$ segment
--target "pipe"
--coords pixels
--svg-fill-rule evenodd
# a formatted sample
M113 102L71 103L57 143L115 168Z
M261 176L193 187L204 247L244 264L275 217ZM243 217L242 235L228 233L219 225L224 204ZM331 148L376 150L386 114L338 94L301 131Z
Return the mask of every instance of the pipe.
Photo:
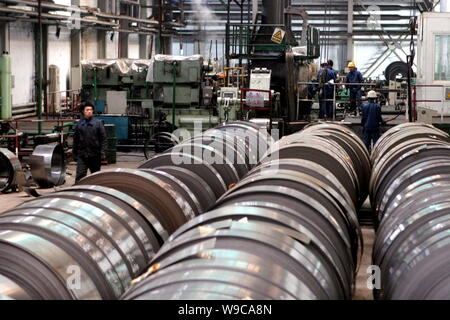
M11 119L12 115L12 98L11 75L11 58L9 54L3 54L0 58L0 118L2 120L6 120Z
M153 20L136 18L127 16L104 13L98 11L88 10L80 8L77 8L77 11L84 14L91 14L98 17L103 18L132 21L137 22L148 24L155 26L158 25L158 22ZM47 2L42 2L42 8L60 10L69 12L73 12L73 7L69 6L54 4ZM20 4L24 4L30 6L35 7L39 6L37 2L22 0L5 0L5 2ZM92 20L88 20L85 22L92 22ZM66 20L69 17L63 16ZM50 16L54 16L52 13ZM28 10L24 12L29 12Z

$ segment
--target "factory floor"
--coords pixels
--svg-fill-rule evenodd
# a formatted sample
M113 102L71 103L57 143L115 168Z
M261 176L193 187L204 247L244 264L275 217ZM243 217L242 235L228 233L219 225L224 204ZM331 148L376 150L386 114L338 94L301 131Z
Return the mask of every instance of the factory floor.
M374 242L375 234L373 227L363 225L362 230L364 246L363 254L356 280L356 284L353 299L356 300L373 300L372 290L369 290L366 283L369 276L366 272L367 269L371 264L372 247ZM15 193L0 194L0 201L1 205L0 209L0 213L15 207L22 203L31 199L25 192L13 192ZM129 154L118 154L118 161L116 164L112 164L102 167L103 170L118 168L137 168L144 159L142 155L138 154L131 155ZM75 178L75 163L70 163L67 168L66 183L64 186L58 187L58 189L73 185ZM41 194L49 193L54 191L54 189L40 189L37 191Z

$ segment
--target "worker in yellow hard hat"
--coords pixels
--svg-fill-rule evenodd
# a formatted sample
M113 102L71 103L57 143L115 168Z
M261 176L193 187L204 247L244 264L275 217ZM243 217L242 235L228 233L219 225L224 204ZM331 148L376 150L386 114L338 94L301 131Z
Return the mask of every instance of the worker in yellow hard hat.
M360 110L362 93L361 92L361 85L347 85L350 90L350 110L356 116ZM363 77L361 73L357 70L355 62L351 61L348 63L348 67L350 70L346 77L346 83L349 84L354 83L361 84L363 81Z

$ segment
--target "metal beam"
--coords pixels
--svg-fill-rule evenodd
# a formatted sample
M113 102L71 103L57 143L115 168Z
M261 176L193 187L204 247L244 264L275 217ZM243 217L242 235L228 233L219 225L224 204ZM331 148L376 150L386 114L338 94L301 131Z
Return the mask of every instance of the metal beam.
M7 22L1 22L0 25L0 54L4 52L10 52L10 46L9 27L9 23Z
M353 34L354 14L354 4L353 0L348 0L348 9L347 24L348 22L347 33L348 38L347 41L347 53L346 58L347 56L347 61L353 61L354 57L354 47Z

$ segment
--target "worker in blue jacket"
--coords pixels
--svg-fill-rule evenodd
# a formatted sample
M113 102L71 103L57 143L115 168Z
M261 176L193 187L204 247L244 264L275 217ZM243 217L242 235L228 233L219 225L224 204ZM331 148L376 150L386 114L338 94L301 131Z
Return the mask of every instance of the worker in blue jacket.
M380 125L384 123L381 114L381 109L380 105L376 103L377 96L376 92L372 90L368 94L368 98L369 100L367 104L363 105L362 110L362 119L361 124L363 128L364 132L363 140L368 150L370 151L372 142L373 142L374 146L380 136Z
M362 93L361 92L361 85L347 85L350 90L350 111L354 113L355 117L360 109ZM357 83L359 84L363 82L363 78L362 73L358 71L354 62L349 62L348 67L350 70L346 77L346 83Z
M73 158L77 163L76 174L76 182L86 176L89 168L91 173L100 171L102 158L104 159L107 145L106 132L102 121L93 117L94 105L88 101L80 105L79 110L83 116L77 124L74 131L72 152Z
M334 89L334 85L332 84L336 82L336 74L332 68L326 61L321 64L321 69L318 73L317 77L319 84L319 108L319 119L326 119L324 118L333 119L333 107Z

